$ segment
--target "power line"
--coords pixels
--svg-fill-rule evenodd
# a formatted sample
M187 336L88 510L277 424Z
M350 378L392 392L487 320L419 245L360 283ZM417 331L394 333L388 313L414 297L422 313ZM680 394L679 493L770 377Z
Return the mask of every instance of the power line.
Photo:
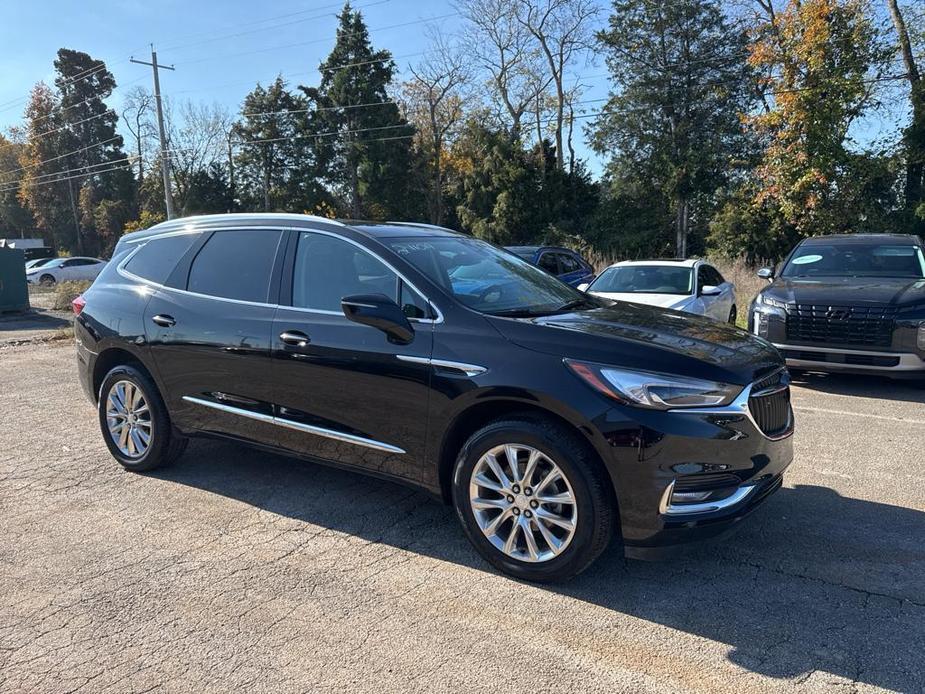
M117 135L106 140L89 145L76 150L47 159L27 164L18 168L0 172L0 176L3 176L34 168L42 165L48 163L99 147L112 142L116 140L121 139L122 135Z
M61 178L36 183L30 182L30 187L39 187L68 181L79 178L83 178L92 175L98 175L115 171L127 170L132 166L131 162L110 168L91 172L89 174L83 173ZM5 188L0 188L0 192L7 192L17 190L21 181L15 184Z
M43 179L53 179L44 183L51 183L78 178L92 176L107 172L110 169L102 170L89 170L101 166L105 166L125 162L127 167L133 164L134 155L131 155L126 157L110 161L102 162L84 167L77 167L49 173L30 178L23 178L16 181L9 181L0 183L0 192L4 192L17 189L22 184L32 185L36 182L43 182ZM74 175L64 178L54 178L54 177L73 173Z
M328 42L332 39L326 38L288 44L277 45L264 48L220 55L212 56L191 61L178 62L177 64L186 66L214 60L224 60L230 58L256 54L277 50ZM368 29L369 32L376 31L384 31L448 18L458 16L460 12L455 12L447 14L431 17L385 26ZM356 32L352 32L347 35L352 35Z

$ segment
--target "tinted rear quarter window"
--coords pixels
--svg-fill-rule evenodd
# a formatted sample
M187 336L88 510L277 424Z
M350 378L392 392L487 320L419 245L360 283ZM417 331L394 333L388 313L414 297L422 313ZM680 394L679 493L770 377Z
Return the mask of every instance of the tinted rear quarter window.
M145 243L131 258L125 266L125 270L137 276L159 284L164 284L179 261L199 237L198 233L187 233L152 239Z
M277 230L234 230L215 232L198 252L191 266L187 287L189 291L216 297L263 303L268 302L268 294L273 265L282 232Z

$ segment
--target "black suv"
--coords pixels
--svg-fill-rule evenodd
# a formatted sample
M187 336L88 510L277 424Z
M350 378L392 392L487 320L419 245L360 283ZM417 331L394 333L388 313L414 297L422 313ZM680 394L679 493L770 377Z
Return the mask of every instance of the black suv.
M778 488L792 456L788 375L779 353L765 341L733 327L673 311L588 297L509 252L476 239L434 226L333 221L297 215L268 214L184 218L122 237L107 268L75 305L79 374L88 395L98 406L101 431L112 454L127 470L147 470L175 460L193 434L225 437L415 485L452 502L472 543L489 562L514 576L534 580L559 580L581 571L603 551L615 530L631 555L718 533L740 519Z
M917 236L896 234L857 234L824 236L806 239L796 246L782 264L779 274L774 268L763 268L758 274L772 282L754 298L749 311L749 330L772 342L782 351L788 365L796 369L864 373L925 379L925 248Z

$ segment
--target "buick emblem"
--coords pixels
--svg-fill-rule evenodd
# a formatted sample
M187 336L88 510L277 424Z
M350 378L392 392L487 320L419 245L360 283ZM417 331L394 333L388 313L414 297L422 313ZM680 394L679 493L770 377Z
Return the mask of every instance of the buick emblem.
M850 318L852 313L850 309L840 308L830 308L827 313L826 317L831 320L846 320Z

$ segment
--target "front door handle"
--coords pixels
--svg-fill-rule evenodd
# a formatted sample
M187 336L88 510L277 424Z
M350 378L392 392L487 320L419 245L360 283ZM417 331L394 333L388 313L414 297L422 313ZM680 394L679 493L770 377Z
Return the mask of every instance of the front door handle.
M310 337L303 332L296 330L287 330L280 333L279 338L284 344L299 347L304 347L308 345L310 341Z
M171 327L176 324L176 320L171 316L164 314L158 314L153 316L151 320L156 324L162 327Z

